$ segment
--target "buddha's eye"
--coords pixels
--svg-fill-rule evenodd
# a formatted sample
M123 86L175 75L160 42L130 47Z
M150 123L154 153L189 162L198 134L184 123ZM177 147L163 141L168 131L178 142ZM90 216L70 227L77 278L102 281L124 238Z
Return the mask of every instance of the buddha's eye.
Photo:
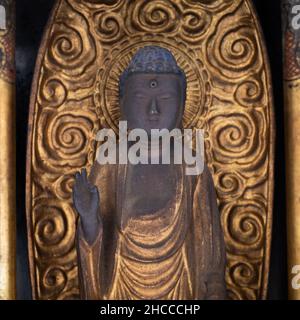
M165 94L167 95L163 95L159 97L161 100L168 100L173 98L173 96L169 94Z
M136 93L134 96L139 99L144 99L145 97L145 95L141 93Z

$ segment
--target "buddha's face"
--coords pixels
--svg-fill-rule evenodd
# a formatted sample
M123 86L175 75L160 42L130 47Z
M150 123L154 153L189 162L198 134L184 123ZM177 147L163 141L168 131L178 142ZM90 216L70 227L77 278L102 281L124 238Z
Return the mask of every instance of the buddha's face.
M184 107L184 92L180 76L173 74L161 74L137 73L129 76L125 83L124 94L121 100L121 108L122 120L126 120L129 129L134 129L136 128L143 129L149 134L151 133L151 129L166 129L171 130L175 128L179 128L181 125Z

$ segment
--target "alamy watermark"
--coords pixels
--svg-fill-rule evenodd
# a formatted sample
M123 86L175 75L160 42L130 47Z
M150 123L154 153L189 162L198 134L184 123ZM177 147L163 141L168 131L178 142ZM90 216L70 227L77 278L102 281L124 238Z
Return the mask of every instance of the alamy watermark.
M294 275L292 279L292 283L291 284L293 289L296 290L300 290L300 265L295 265L292 269L292 274Z
M291 7L291 12L293 16L291 20L291 24L293 29L295 30L299 30L300 28L300 4L299 4Z
M170 131L166 129L152 129L150 135L143 129L136 129L128 130L127 121L119 121L119 127L118 140L115 132L111 129L102 129L97 133L96 140L102 142L97 151L96 158L99 164L126 164L130 163L134 165L139 164L185 164L185 175L198 175L202 173L204 168L204 131L200 129L193 130L191 129L174 129Z
M0 30L6 30L6 10L4 6L2 5L0 5Z

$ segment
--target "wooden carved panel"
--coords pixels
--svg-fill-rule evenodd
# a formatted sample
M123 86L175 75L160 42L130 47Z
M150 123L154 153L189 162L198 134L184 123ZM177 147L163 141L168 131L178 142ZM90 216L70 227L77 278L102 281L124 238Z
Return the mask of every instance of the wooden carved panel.
M78 298L77 265L74 244L76 216L72 206L71 191L75 172L84 167L90 168L94 160L96 144L95 139L97 131L104 127L117 128L119 118L118 99L118 78L135 52L145 45L156 44L171 50L187 76L188 82L186 109L184 117L185 128L201 128L205 129L206 160L213 174L226 241L228 263L226 277L230 299L260 299L266 297L270 251L272 214L274 125L270 77L266 53L256 15L249 0L128 0L57 0L47 27L40 50L33 83L29 126L30 130L28 146L27 213L31 276L34 298L39 299L69 299Z

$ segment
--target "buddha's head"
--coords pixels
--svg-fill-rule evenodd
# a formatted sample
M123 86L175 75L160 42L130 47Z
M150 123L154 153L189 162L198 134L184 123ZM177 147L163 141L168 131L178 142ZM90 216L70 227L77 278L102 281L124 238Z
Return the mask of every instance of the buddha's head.
M181 128L186 96L186 78L184 72L179 68L173 55L169 50L156 46L148 46L139 50L132 59L128 67L120 77L120 85L119 89L121 114L122 120L126 120L129 129L133 129L138 128L146 130L148 134L154 129L166 129L171 130L175 128Z

